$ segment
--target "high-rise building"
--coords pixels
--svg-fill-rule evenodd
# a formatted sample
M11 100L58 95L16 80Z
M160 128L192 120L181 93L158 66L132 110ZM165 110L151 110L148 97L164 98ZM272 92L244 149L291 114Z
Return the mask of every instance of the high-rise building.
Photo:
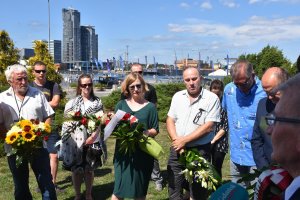
M67 9L62 9L63 25L63 54L62 58L64 63L72 63L77 61L81 61L81 40L80 19L80 14L81 13L76 10L71 8Z
M28 60L29 58L34 56L35 55L34 53L34 49L32 48L21 48L19 54L21 59L23 59Z
M81 55L82 61L93 61L95 58L98 59L98 36L99 35L95 34L95 30L94 26L81 26Z
M61 40L50 40L50 45L49 52L52 57L53 57L54 61L54 63L61 63L62 61L61 44Z

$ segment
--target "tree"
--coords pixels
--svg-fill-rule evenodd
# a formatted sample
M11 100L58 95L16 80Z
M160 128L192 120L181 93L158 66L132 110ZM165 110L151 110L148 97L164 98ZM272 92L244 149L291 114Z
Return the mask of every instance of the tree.
M34 50L35 56L30 58L29 61L29 65L32 66L36 61L40 61L44 62L47 66L47 79L55 82L60 83L62 79L61 75L60 75L56 72L56 68L55 68L53 59L48 50L48 46L45 42L36 40L35 42L34 40ZM30 78L33 79L32 71L31 67L29 70Z
M261 78L266 69L276 66L277 67L282 67L288 71L290 75L292 75L296 73L296 69L295 68L287 58L285 58L282 51L278 49L278 47L268 45L262 49L257 55L255 54L242 55L238 58L246 59L254 65L254 69L256 73Z
M7 85L7 82L3 72L4 72L7 67L14 64L18 63L19 57L19 51L14 47L14 43L13 42L10 38L8 33L6 31L2 30L3 31L0 31L0 73L0 81L1 85Z
M297 73L299 73L300 71L300 54L299 56L296 63Z

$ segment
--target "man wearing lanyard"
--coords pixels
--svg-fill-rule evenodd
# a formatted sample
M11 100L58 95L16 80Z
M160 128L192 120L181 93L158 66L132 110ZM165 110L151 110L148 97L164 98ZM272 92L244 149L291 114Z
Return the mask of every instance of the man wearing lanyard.
M173 200L179 200L183 199L182 189L185 182L184 176L181 172L185 168L179 161L180 153L185 149L196 148L203 157L209 161L211 157L211 142L214 137L215 122L220 122L220 105L219 98L213 93L201 87L201 80L202 78L198 69L194 67L188 67L183 70L183 78L186 89L178 92L173 96L166 123L168 132L172 143L167 167L169 183L169 198ZM189 184L190 198L199 200L208 198L208 194L207 189L202 187L200 183L193 182L192 184Z
M5 72L6 78L11 87L0 94L0 126L4 129L6 133L14 122L17 122L21 119L35 119L47 123L51 123L51 116L55 113L44 96L39 90L28 85L28 79L26 67L17 64L17 65L8 66ZM41 148L36 149L35 153L36 153L31 161L25 160L17 168L16 163L16 156L11 154L11 146L6 144L5 145L5 150L8 156L8 164L13 177L15 190L14 194L16 200L32 200L32 196L29 189L29 174L28 163L30 162L31 167L36 177L39 187L41 191L43 200L55 200L57 199L54 185L52 181L49 156L47 149Z

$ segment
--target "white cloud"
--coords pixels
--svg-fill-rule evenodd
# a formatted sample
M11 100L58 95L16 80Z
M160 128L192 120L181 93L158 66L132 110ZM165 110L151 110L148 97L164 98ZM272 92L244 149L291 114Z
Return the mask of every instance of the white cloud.
M184 2L182 2L181 4L180 2L180 7L185 8L190 8L190 5Z
M300 0L249 0L248 3L250 4L261 3L259 2L263 3L267 3L278 2L289 3L293 4L296 3L300 3Z
M234 0L220 0L221 3L225 6L230 8L234 8L239 7L239 3L238 5Z
M261 42L287 41L289 40L300 39L300 16L294 16L283 18L274 18L270 19L262 17L256 16L252 16L246 23L238 26L233 26L226 24L221 24L209 22L204 22L181 24L169 24L169 31L179 33L187 33L194 34L200 37L212 37L217 38L220 40L226 40L226 41L241 45L253 44Z
M199 6L203 9L212 9L213 8L212 4L208 1L204 2Z

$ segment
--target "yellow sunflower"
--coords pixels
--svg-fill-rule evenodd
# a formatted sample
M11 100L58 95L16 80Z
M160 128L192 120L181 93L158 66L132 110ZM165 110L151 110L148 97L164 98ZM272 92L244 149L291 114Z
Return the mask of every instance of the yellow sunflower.
M36 137L36 136L33 131L27 131L29 132L24 131L22 132L22 136L24 140L24 141L29 142L33 141Z
M14 132L10 133L10 134L6 136L5 140L7 144L12 144L18 139L19 135L17 132Z
M47 133L51 133L51 128L50 124L46 123L45 124L45 130Z
M33 131L34 126L30 120L22 120L18 122L18 124L21 128L27 132L31 131L32 129Z

